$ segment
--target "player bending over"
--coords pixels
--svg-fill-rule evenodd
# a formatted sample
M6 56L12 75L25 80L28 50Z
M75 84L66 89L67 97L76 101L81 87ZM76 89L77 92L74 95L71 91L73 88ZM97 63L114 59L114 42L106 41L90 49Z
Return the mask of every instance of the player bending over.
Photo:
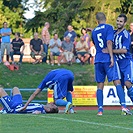
M54 103L58 106L66 106L65 111L66 114L70 113L74 113L74 110L72 108L72 96L71 92L73 91L73 83L74 77L73 73L69 70L65 69L56 69L51 71L50 71L42 81L36 90L30 97L25 105L22 110L25 110L31 101L45 88L51 88L49 89L53 90L53 95ZM63 99L66 98L66 100Z

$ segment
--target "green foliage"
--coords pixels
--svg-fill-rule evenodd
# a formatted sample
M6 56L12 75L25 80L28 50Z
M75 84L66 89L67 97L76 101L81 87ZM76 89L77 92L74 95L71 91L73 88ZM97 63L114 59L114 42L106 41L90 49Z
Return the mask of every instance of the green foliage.
M44 2L44 8L47 10L43 12L37 12L34 18L28 21L26 25L27 32L28 31L32 29L32 31L38 31L38 28L41 28L44 24L46 21L50 22L51 26L50 30L51 34L55 32L59 33L59 35L62 39L64 33L67 29L67 27L69 24L73 25L74 28L76 32L80 37L81 33L80 31L82 27L90 27L94 28L97 24L95 18L95 14L100 11L105 13L107 18L107 22L111 24L115 27L116 16L117 18L118 14L123 13L127 14L128 18L129 18L128 22L130 23L132 21L133 17L132 18L133 1L131 0L117 0L119 1L114 0L110 1L106 0L80 0L76 1L70 0L65 1L63 0L41 0L41 2Z

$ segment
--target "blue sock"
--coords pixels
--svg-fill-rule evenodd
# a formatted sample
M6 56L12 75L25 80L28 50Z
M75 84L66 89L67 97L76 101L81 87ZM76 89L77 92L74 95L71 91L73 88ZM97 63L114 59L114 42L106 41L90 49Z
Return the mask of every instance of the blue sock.
M96 92L97 99L98 109L99 107L98 111L101 112L99 111L103 112L103 90L99 89L97 89L97 94Z
M72 103L72 94L69 92L67 92L66 101L67 99L67 101Z
M116 85L116 87L117 95L120 101L121 107L122 105L125 109L126 108L125 95L124 90L120 84L118 85Z
M72 103L72 96L71 92L68 91L67 94L66 99L67 101ZM72 109L72 108L73 107L69 108Z
M56 105L59 106L66 106L68 102L62 99L57 99L55 102Z
M130 87L127 92L127 93L133 103L133 87Z

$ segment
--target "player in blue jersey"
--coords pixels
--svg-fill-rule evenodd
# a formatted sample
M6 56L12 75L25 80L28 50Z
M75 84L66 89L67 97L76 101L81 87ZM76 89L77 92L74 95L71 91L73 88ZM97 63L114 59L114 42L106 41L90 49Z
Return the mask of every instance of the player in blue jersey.
M107 76L109 82L112 81L113 81L115 86L116 86L117 94L119 98L121 106L122 106L122 111L127 112L125 113L131 114L129 110L126 107L124 91L123 90L119 78L120 80L120 76L118 72L119 69L117 64L114 60L112 48L112 44L114 37L114 33L112 25L106 24L106 16L101 12L100 12L96 14L96 18L98 22L99 25L92 31L92 39L94 44L96 48L95 65L95 77L97 84L97 94L96 92L98 107L98 114L96 115L102 115L103 113L103 92L104 84L106 76ZM108 53L103 53L102 50L107 48L108 49Z
M3 106L3 109L4 110L0 111L0 113L30 113L37 114L44 113L42 114L49 113L58 113L58 108L55 104L51 103L46 104L46 105L35 103L29 103L29 104L24 111L20 111L21 109L21 107L22 109L24 105L22 100L22 96L18 88L19 87L14 87L12 91L13 95L14 96L9 96L5 91L4 89L0 87L0 102Z
M24 110L28 105L36 96L38 94L45 88L51 88L49 89L53 90L53 95L54 103L58 106L66 106L65 112L66 114L69 113L74 113L74 110L72 108L72 96L71 92L73 91L73 83L74 77L73 73L69 70L65 69L56 69L51 71L50 71L42 81L36 90L30 97L25 105L23 109ZM66 100L63 99L66 98Z
M133 89L132 85L133 79L133 64L132 57L130 53L130 50L131 40L129 32L123 27L126 25L127 19L126 15L122 14L120 15L119 15L116 22L117 26L117 29L114 34L114 46L113 53L114 53L117 60L117 62L119 66L121 74L123 78L122 82L124 82L123 85L125 85L128 90L128 95L133 103Z

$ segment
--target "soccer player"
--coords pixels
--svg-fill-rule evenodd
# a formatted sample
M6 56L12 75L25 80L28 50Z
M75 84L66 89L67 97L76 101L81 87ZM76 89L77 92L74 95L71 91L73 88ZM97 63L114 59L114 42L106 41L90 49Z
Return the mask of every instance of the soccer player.
M133 103L133 89L132 85L133 79L133 66L132 57L130 51L131 40L129 32L123 27L126 25L127 19L126 15L122 14L120 15L119 15L116 22L117 26L117 30L115 30L114 41L114 46L113 53L114 53L117 60L118 65L120 69L121 75L122 75L124 84L122 85L125 85L128 90L128 95Z
M53 90L53 95L54 103L58 106L66 106L65 112L66 114L70 113L74 113L74 110L72 108L72 96L71 92L73 91L73 83L74 77L73 73L69 70L65 69L56 69L51 71L50 71L42 81L36 90L30 97L22 110L25 110L26 108L29 104L37 95L38 94L45 88L51 88L49 89ZM63 99L66 98L66 100Z
M28 113L39 114L44 113L42 114L49 113L58 113L58 108L55 104L51 103L49 103L45 105L40 104L36 103L29 103L29 104L24 111L20 111L23 106L24 106L22 102L22 96L18 88L19 87L14 87L12 91L13 92L13 96L9 96L5 91L4 89L0 87L0 102L3 106L3 110L0 111L1 114L4 113L2 114L7 113Z
M115 55L115 57L117 61L120 71L122 79L121 80L122 86L124 86L125 85L128 90L128 95L133 103L133 89L132 85L133 79L133 64L132 57L130 51L131 40L130 35L126 29L123 27L126 25L127 19L126 15L122 14L120 14L117 19L116 23L117 27L117 30L114 31L114 47L113 52ZM105 53L108 53L108 51L104 50Z
M121 85L120 78L120 76L118 72L119 67L118 69L116 62L114 62L114 60L112 48L112 44L114 37L114 33L112 25L106 24L106 17L104 13L100 12L96 14L96 18L99 25L92 31L92 39L94 44L96 48L95 65L95 77L97 84L97 92L96 94L98 106L98 114L96 115L102 115L103 113L103 91L105 79L106 75L107 77L109 82L113 81L115 86L116 86L117 94L119 98L121 106L122 106L122 111L128 114L131 114L129 110L126 108L125 97L123 89ZM103 53L102 50L106 48L108 48L109 53Z

